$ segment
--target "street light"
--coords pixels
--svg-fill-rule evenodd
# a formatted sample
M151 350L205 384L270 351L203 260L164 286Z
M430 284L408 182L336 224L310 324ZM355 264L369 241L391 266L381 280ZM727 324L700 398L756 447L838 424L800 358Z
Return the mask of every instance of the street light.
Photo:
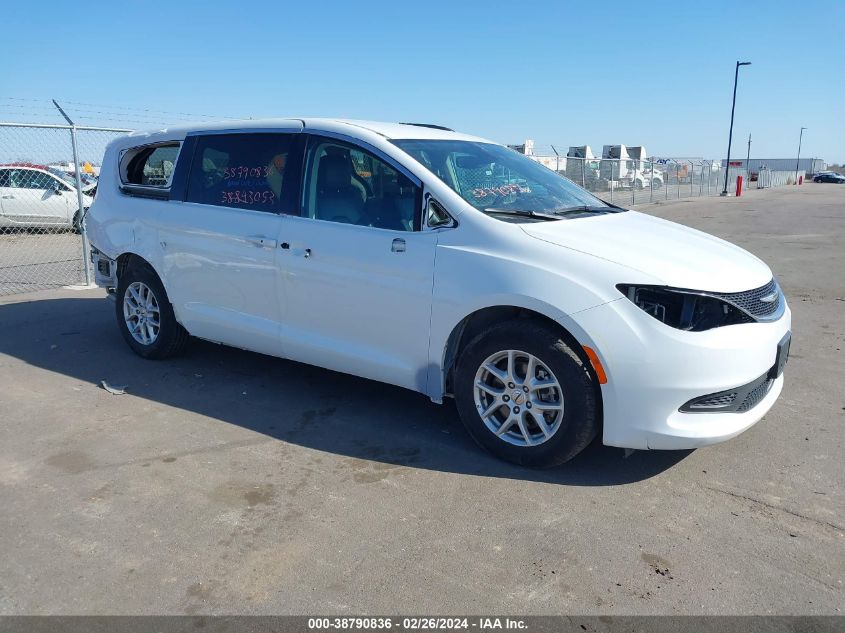
M800 156L801 146L803 135L803 131L809 128L801 127L800 130L799 141L798 152L798 156L796 162L796 174L795 183L797 186L799 176L798 176L800 160Z
M735 71L735 80L733 93L733 97L729 135L729 140L726 165L723 191L720 195L727 196L727 190L728 176L730 165L730 155L732 139L732 132L733 128L738 76L738 71L740 66L744 66L751 65L751 62L741 62L737 61Z

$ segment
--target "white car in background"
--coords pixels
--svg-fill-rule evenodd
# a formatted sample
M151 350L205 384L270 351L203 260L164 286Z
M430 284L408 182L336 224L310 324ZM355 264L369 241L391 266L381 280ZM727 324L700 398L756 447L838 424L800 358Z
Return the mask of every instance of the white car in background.
M129 346L143 358L165 358L183 351L190 335L393 384L425 394L435 402L454 396L463 424L478 443L504 459L531 466L550 466L569 460L601 433L604 444L639 449L694 448L733 438L762 418L780 395L789 347L791 313L768 266L741 248L687 227L607 204L551 170L503 146L437 126L312 119L226 122L132 134L109 143L103 163L98 194L87 219L97 282L115 296L117 325Z
M0 164L0 227L31 227L48 228L59 227L78 229L85 210L94 202L90 190L96 187L96 182L83 182L82 209L80 209L76 188L75 178L60 170L48 166L29 163Z

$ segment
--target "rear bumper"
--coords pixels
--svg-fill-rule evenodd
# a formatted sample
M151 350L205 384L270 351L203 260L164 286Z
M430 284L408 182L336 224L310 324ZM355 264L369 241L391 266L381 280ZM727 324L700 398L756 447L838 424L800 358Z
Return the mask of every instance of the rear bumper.
M107 256L93 246L92 245L90 257L95 271L95 284L100 287L108 289L114 289L117 285L117 262Z
M730 412L682 412L681 408L692 399L753 384L775 364L778 344L791 327L791 315L788 305L781 319L768 323L753 323L723 327L703 332L684 332L665 325L645 313L625 298L576 314L578 324L592 341L587 343L597 352L608 377L602 388L604 419L603 442L608 445L639 449L689 449L721 442L740 434L758 421L771 409L781 392L784 382L783 374L766 385L766 392L750 409Z

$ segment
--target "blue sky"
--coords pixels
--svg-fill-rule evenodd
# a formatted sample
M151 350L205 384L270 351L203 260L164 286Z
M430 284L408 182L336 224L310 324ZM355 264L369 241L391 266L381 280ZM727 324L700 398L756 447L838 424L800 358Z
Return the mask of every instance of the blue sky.
M652 155L721 157L726 149L734 65L737 58L754 62L740 71L733 155L744 155L749 132L753 135L752 156L794 157L801 125L806 127L802 154L843 163L845 154L845 3L743 2L523 2L467 1L387 2L149 1L141 2L90 2L77 9L65 2L40 2L37 11L6 11L0 49L0 120L59 121L48 105L50 97L60 100L79 121L143 128L184 119L213 117L324 116L434 122L510 144L533 138L538 145L568 145L644 144ZM81 80L73 71L76 56L81 61Z

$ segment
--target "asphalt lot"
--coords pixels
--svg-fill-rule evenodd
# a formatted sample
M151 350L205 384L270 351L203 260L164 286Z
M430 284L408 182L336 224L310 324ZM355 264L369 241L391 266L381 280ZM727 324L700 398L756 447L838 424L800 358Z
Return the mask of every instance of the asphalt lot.
M703 198L642 209L728 238L767 260L779 277L793 309L794 340L783 396L762 422L727 444L691 452L625 452L595 444L564 468L538 472L505 465L482 453L463 432L452 404L438 406L411 392L282 360L199 342L182 359L147 362L130 353L114 323L113 308L101 291L51 291L0 298L0 614L202 613L837 614L845 603L845 389L845 280L845 187L812 185L760 191L736 199ZM101 379L128 386L126 395L111 395L97 385Z

